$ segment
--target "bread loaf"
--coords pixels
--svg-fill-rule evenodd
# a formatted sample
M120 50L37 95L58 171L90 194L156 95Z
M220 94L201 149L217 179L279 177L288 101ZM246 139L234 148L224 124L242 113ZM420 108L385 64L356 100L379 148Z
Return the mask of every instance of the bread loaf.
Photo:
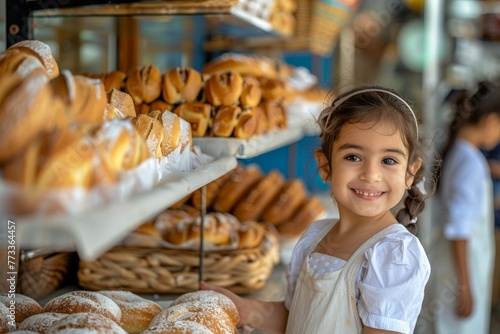
M174 113L185 120L190 123L191 127L192 135L196 137L201 137L205 135L208 129L209 122L212 112L212 108L209 104L199 103L183 103L177 107L174 111Z
M202 86L201 74L192 68L182 68L178 67L168 72L163 76L162 89L162 96L165 101L170 104L175 104L195 101L199 93Z
M128 94L117 89L113 88L110 90L108 90L107 97L109 104L113 105L121 114L123 116L118 118L136 117L136 113L132 97Z
M52 79L59 75L59 69L58 65L53 56L49 46L41 41L35 40L25 40L17 43L11 46L8 50L19 50L19 51L35 57L42 63L49 78Z
M36 68L39 68L45 70L43 64L39 61L37 57L27 54L16 49L11 49L13 50L8 50L0 54L0 76L4 74L9 74L16 73L24 78Z
M239 114L235 127L234 132L234 137L242 139L248 139L253 136L256 132L258 127L258 121L253 109L246 109Z
M239 73L232 71L214 74L206 81L204 88L207 100L210 104L217 107L222 105L226 106L230 105L237 104L241 95L243 87L243 79Z
M161 73L157 67L152 65L142 67L140 70L134 70L129 74L125 83L125 89L132 97L136 105L144 103L150 103L157 99L161 95L162 79Z
M255 107L260 103L262 95L262 91L260 87L260 84L258 80L252 77L244 77L243 82L243 87L242 92L240 98L240 102L241 106L246 107Z
M303 201L297 209L290 218L286 221L276 226L278 230L281 235L294 236L298 236L302 234L307 228L311 223L319 218L324 214L325 210L323 205L321 201L318 197L314 196Z
M177 115L169 111L165 111L158 116L158 118L161 114L161 122L163 127L164 135L163 140L161 146L163 156L166 156L172 152L179 147L180 143L181 135L180 121Z
M237 106L221 106L216 113L211 129L211 133L215 136L222 137L230 137L233 133L235 127L237 123L238 117L241 112L241 108Z
M132 122L136 129L146 142L149 151L151 155L157 158L161 158L162 154L161 147L164 135L163 127L160 121L154 118L144 114L142 114L132 119Z
M261 217L262 221L268 222L275 225L282 223L290 219L294 213L306 197L306 192L303 184L300 179L296 179L287 182L273 202L265 209Z

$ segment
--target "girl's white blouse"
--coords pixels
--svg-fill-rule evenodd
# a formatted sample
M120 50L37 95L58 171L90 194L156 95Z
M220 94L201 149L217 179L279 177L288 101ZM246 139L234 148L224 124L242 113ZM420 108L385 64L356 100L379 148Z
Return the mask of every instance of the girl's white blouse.
M424 295L424 289L430 274L430 265L424 250L418 239L401 225L400 231L388 235L379 242L365 252L366 261L364 261L356 281L356 296L359 314L364 325L373 328L397 331L404 325L412 334L418 316L420 312ZM303 263L316 234L328 224L332 224L332 220L320 220L312 224L304 233L293 250L291 261L287 269L288 290L285 299L285 308L290 309L297 282ZM312 252L309 258L310 266L319 274L334 270L340 270L346 262L339 258Z

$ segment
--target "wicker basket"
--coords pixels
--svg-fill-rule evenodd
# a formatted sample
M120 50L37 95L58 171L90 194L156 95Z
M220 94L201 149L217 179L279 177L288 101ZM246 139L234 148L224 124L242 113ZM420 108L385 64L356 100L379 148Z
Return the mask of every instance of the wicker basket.
M19 275L18 279L17 292L28 296L35 299L39 299L44 297L56 290L67 281L75 276L77 264L77 257L76 253L53 253L47 254L40 254L32 258L24 258L22 255L19 267ZM29 253L36 254L37 251Z
M95 261L91 262L80 261L78 276L79 284L84 288L92 290L115 289L125 290L137 293L183 293L198 290L199 270L199 253L195 251L123 247L115 247ZM274 267L279 261L279 251L278 238L273 234L267 234L262 243L257 248L227 251L215 251L205 252L204 263L203 280L207 283L227 288L239 294L250 293L263 287L271 274Z

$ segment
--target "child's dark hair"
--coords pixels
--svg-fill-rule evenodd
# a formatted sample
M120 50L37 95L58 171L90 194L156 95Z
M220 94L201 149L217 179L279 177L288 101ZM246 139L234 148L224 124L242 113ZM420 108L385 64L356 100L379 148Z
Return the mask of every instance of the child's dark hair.
M386 88L374 86L356 88L337 97L330 106L323 110L319 117L318 122L321 129L320 137L323 138L321 150L330 165L331 164L333 144L337 140L344 125L356 123L387 122L394 124L402 135L402 140L409 153L408 166L419 160L424 160L424 152L423 147L418 138L418 127L415 115L407 103L394 91ZM404 201L404 207L397 212L396 219L415 235L417 228L415 218L422 212L425 206L425 200L431 195L429 190L422 193L418 186L423 180L426 171L423 163L421 167L415 174L413 182ZM408 168L407 173L411 173Z
M476 125L488 115L494 113L500 114L500 85L497 83L483 81L478 83L475 91L471 94L464 90L454 95L450 100L454 105L454 111L453 118L449 125L448 132L448 137L446 142L441 151L441 157L442 161L446 161L446 156L456 141L459 130L465 125ZM438 180L441 168L437 167L437 174Z

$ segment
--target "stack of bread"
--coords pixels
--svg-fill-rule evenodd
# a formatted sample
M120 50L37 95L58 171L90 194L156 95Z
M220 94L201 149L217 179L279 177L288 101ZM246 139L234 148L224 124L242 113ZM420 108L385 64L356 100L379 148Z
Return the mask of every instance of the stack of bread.
M189 124L180 120L174 113L155 112L137 118L131 95L115 89L107 90L101 80L73 74L67 70L60 71L49 47L40 41L31 40L17 43L0 54L0 167L5 184L1 194L6 211L18 214L32 213L43 207L44 213L79 211L80 205L67 199L73 194L59 196L56 192L82 189L87 192L101 187L116 186L126 173L141 173L140 181L127 188L128 193L150 189L158 180L158 164L151 157L161 158L177 148L181 150L189 145L191 140ZM109 193L100 197L93 193L92 202L97 205L105 198L109 198ZM117 196L124 197L123 188ZM116 82L120 80L113 79L107 82ZM75 193L75 198L82 198Z

